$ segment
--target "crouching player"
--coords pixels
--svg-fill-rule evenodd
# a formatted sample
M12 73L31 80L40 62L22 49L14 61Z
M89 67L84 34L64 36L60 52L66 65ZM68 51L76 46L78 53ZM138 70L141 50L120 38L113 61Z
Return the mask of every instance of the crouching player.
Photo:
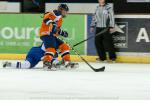
M50 12L48 12L44 14L42 24L40 30L40 37L44 44L45 48L45 53L43 59L43 63L44 67L48 67L52 65L51 64L50 62L53 60L54 56L55 53L57 49L59 49L61 53L61 55L64 61L64 64L67 66L71 66L72 64L71 60L70 62L70 57L69 50L70 50L69 46L58 38L59 34L60 35L67 38L68 37L68 33L67 32L62 30L61 28L62 24L62 20L65 16L66 18L67 13L69 10L68 6L65 4L60 4L57 9L58 10L54 10Z
M41 60L42 62L45 53L45 49L43 44L42 46L36 47L32 47L28 53L25 60L22 62L17 62L19 61L15 62L9 62L7 61L3 63L3 67L5 68L7 67L11 68L24 69L31 69L35 67ZM74 68L78 67L78 64L76 63L72 63L71 66L65 66L63 58L59 63L58 58L58 53L56 52L54 57L52 61L50 62L51 64L52 65L48 67L48 69L55 70L59 69L60 67L63 68L68 68L66 67Z
M13 62L7 62L9 61L4 62L3 65L4 69L6 67L14 68L23 69L29 69L33 68L42 60L45 53L45 50L41 47L43 46L38 46L40 47L32 47L28 53L25 60L22 62L15 62L11 63ZM57 54L58 53L55 54L56 56L52 61L51 63L53 63L53 65L58 65L59 63L58 59L56 58L58 57Z

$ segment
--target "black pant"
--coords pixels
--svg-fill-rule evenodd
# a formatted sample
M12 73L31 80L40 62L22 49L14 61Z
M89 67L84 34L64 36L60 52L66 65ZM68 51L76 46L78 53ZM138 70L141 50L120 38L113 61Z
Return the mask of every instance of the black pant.
M106 31L106 32L99 35L95 37L95 44L98 55L101 61L102 59L102 61L106 60L106 51L108 51L109 55L109 59L114 60L116 59L116 57L113 41L112 36L109 31L110 30ZM96 34L97 34L103 30L104 29L106 28L98 28L97 26L96 30Z

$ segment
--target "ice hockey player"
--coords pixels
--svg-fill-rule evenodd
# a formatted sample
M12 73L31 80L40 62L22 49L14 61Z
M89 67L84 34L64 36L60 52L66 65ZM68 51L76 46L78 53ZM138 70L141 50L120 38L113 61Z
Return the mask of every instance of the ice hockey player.
M69 10L68 6L65 4L60 4L57 9L58 10L54 10L50 12L45 13L43 17L43 21L40 29L40 38L43 42L44 43L45 53L43 59L43 63L44 67L50 67L52 63L51 62L57 49L59 49L61 53L61 56L64 61L64 63L67 67L68 66L72 65L72 62L70 60L70 53L69 51L70 49L68 45L58 38L59 34L60 35L67 38L68 37L68 33L67 32L62 30L61 28L62 24L62 20L67 14Z
M14 68L23 69L29 69L33 68L42 60L45 53L44 48L43 50L42 46L38 46L40 47L32 47L28 53L25 60L22 62L16 61L18 62L9 62L7 61L3 63L3 67L5 68L6 67ZM56 65L60 64L59 63L58 59L56 58L58 57L57 54L58 53L54 54L57 56L50 62Z
M56 37L60 35L64 37L68 37L68 33L67 32L62 30L61 28L62 22L62 18L64 18L69 10L68 6L65 4L60 4L57 10L53 10L52 12L48 12L44 14L43 19L43 21L40 30L40 37L43 42L43 45L40 47L33 47L29 52L27 56L25 61L23 62L19 62L15 63L5 62L3 65L3 67L12 66L12 67L21 68L32 68L36 66L38 62L42 60L43 62L43 67L46 67L50 69L54 66L56 65L56 60L54 60L54 55L56 54L56 50L59 49L61 53L62 60L62 64L66 67L74 67L74 66L79 64L75 63L74 63L70 61L70 53L69 51L70 49L68 45Z
M43 45L42 45L38 47L32 47L28 53L25 60L21 62L19 61L15 62L11 62L7 61L3 63L3 67L6 68L6 67L9 68L26 69L30 69L35 68L35 67L39 62L43 60L43 57L45 53L45 49ZM65 68L69 67L71 68L75 68L75 64L74 66L75 63L72 63L72 66L65 66L63 62L63 59L62 61L58 61L58 53L56 52L54 57L52 61L51 60L51 64L54 65L49 68L51 70L59 70L60 67L65 69Z

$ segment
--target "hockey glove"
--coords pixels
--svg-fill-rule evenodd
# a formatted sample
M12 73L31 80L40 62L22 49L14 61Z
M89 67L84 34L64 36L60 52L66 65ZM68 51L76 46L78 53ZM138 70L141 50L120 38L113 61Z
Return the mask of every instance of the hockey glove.
M60 31L58 33L62 36L66 38L67 36L68 38L68 33L67 32L60 29Z

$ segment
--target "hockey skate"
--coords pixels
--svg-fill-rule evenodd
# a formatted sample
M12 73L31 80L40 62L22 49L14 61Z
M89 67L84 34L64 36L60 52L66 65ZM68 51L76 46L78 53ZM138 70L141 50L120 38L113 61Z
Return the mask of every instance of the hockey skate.
M60 68L60 64L59 63L53 64L50 63L52 62L43 62L43 69L48 70L55 71L59 69Z
M80 64L69 61L66 61L62 60L60 66L61 64L61 68L59 69L75 69L79 67L79 65Z

